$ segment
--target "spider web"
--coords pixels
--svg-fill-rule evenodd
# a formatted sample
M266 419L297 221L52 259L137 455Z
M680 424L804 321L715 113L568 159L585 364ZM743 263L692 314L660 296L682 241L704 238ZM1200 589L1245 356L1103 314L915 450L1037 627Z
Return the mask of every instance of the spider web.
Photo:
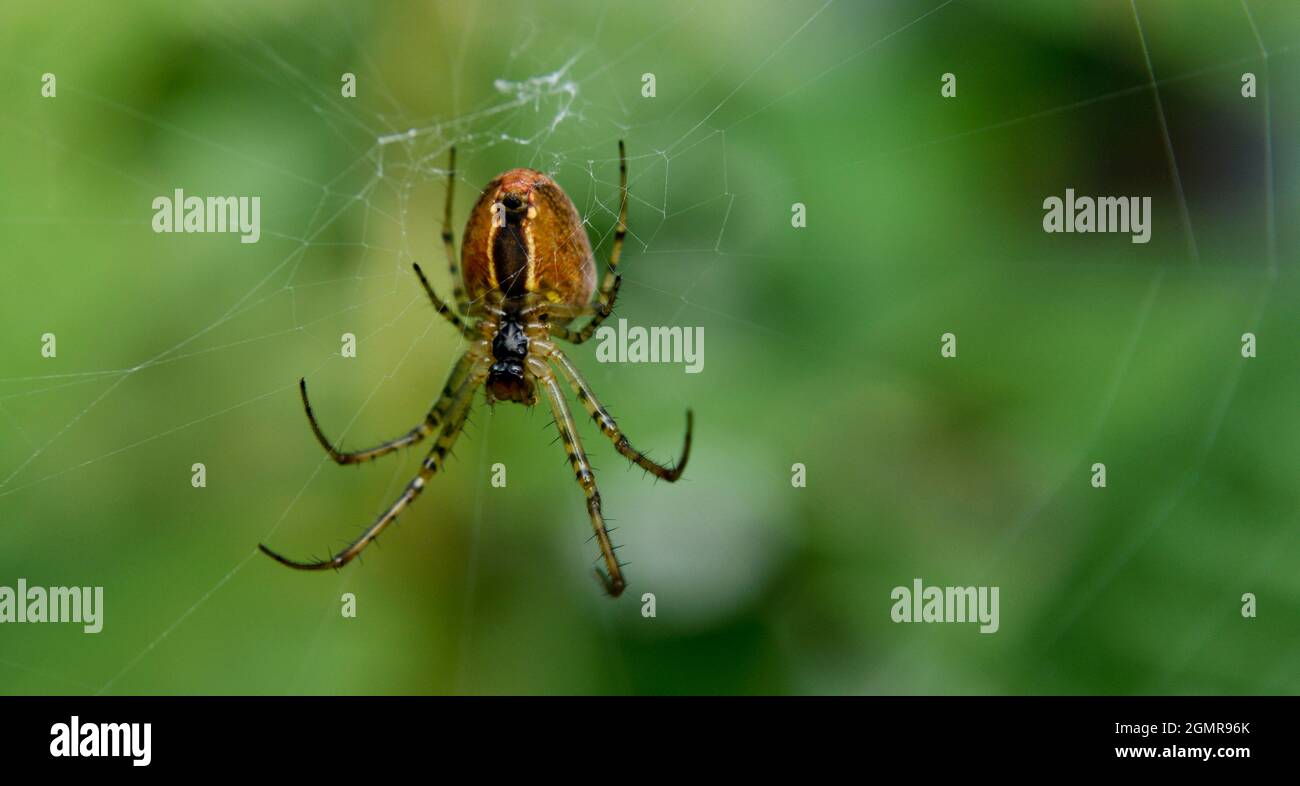
M288 57L267 39L261 21L214 3L193 33L241 67L240 77L281 92L296 110L314 118L340 166L324 180L305 156L267 157L268 148L145 110L100 84L63 80L60 95L89 104L174 146L203 148L257 182L279 181L311 209L283 219L266 210L257 265L239 261L191 313L188 331L159 337L157 350L119 363L51 374L22 373L0 379L0 419L15 439L0 471L0 506L15 546L36 542L42 495L160 449L201 460L203 439L218 439L225 424L262 424L276 435L251 435L246 463L273 463L282 503L253 509L227 499L221 510L240 522L235 530L182 538L187 557L215 547L221 554L186 577L183 564L170 572L178 593L130 625L128 655L71 677L4 657L0 662L44 692L72 688L99 693L195 684L146 681L147 667L164 647L194 653L264 596L271 581L286 594L281 616L313 610L295 670L253 690L319 690L312 664L340 640L329 632L345 591L380 604L397 590L357 564L332 579L253 571L259 540L291 555L332 550L391 502L423 456L418 449L389 464L346 473L321 456L302 462L309 436L295 408L297 377L306 376L326 433L355 447L409 428L459 356L460 342L436 316L409 271L418 261L445 299L451 292L438 236L448 151L455 145L459 159L454 219L457 242L470 201L488 177L511 166L531 166L552 174L576 202L600 260L607 256L618 205L616 141L629 139L631 220L618 315L647 324L695 324L756 335L814 363L835 363L840 357L786 319L762 319L726 285L750 265L782 265L790 259L786 246L769 247L759 208L788 205L785 186L823 182L831 172L760 173L746 133L790 102L829 101L822 84L872 60L886 68L961 0L928 3L882 13L869 39L837 38L834 0L779 10L748 59L684 81L692 90L663 91L656 113L645 113L632 65L690 29L719 30L741 19L735 8L712 17L695 5L672 6L617 51L601 46L610 29L625 29L616 6L564 28L532 9L496 33L500 54L487 75L471 51L494 21L485 5L437 26L440 82L446 104L427 112L411 106L411 78L366 46L355 50L360 99L344 100L325 73L330 49L286 21L270 29L300 46ZM435 690L475 690L475 654L503 645L499 635L474 620L489 612L502 617L498 562L526 567L530 548L555 549L567 582L596 596L586 565L594 554L575 488L555 490L557 530L518 549L500 542L521 533L498 522L522 504L498 502L487 481L491 464L504 461L523 494L569 483L564 470L532 472L557 451L535 434L550 433L550 416L479 408L453 462L383 542L379 555L443 551L434 569L464 559L454 587L436 581L420 588L444 594L429 613L456 620L454 642L435 646L454 676ZM665 487L636 492L639 477L604 470L600 482L643 583L673 597L688 629L712 625L776 580L781 558L801 536L764 523L766 512L795 506L774 490L740 493L748 473L783 483L782 474L732 458L739 466L719 484L709 472L661 508L684 520L699 505L712 530L661 521L653 512ZM1249 3L1240 3L1256 51L1166 75L1144 29L1143 7L1132 3L1132 30L1147 81L974 124L958 133L929 134L845 161L842 172L869 172L901 156L958 145L1111 102L1149 97L1177 201L1189 261L1205 262L1161 90L1248 64L1261 66L1266 265L1227 273L1258 284L1242 330L1259 331L1280 276L1270 68L1296 44L1267 45ZM1171 274L1162 264L1149 272L1094 410L1054 481L1044 485L979 557L991 576L1013 558L1104 439ZM1238 391L1243 366L1237 365L1221 381L1186 462L1137 528L1086 576L1036 647L1039 667L1051 673L1050 651L1187 499L1214 452ZM678 371L598 365L576 350L576 360L637 445L664 453L676 449L681 412L694 397ZM175 180L87 155L33 123L9 122L4 131L26 144L48 146L154 194L171 193ZM594 597L588 609L606 633L595 655L616 685L637 685L624 648L629 617ZM245 384L218 382L192 400L157 404L148 391L179 376L199 375L233 364L251 369ZM889 690L900 678L913 685L930 642L916 639L884 659L863 690ZM1223 615L1188 632L1170 681L1226 623ZM103 419L121 420L120 438L108 444L81 444L79 435ZM328 25L360 38L357 20L340 5L328 6ZM608 447L591 428L579 426L599 472ZM140 224L132 214L109 209L79 224ZM358 359L340 357L338 335L347 329L357 337ZM32 404L50 403L58 423L33 425ZM725 343L714 343L709 362L728 371ZM800 408L781 402L765 411L794 420ZM672 67L658 66L660 86L672 84ZM654 385L654 396L628 396L641 385ZM24 80L42 69L19 62Z

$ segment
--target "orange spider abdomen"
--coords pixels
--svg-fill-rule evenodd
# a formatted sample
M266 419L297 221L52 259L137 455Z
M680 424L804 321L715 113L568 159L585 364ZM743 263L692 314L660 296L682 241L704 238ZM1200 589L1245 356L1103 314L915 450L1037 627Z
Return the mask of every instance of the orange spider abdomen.
M468 219L462 243L462 273L467 295L476 302L495 289L509 299L521 299L529 293L539 293L552 303L573 306L587 305L595 288L596 274L592 251L581 217L570 199L553 179L538 171L521 168L502 173L485 187Z

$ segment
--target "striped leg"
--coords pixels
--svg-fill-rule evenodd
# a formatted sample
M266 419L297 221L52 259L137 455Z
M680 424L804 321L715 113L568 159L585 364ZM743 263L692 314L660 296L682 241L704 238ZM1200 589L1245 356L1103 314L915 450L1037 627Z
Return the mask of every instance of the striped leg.
M594 307L594 312L591 319L580 329L575 330L554 324L549 325L549 332L553 337L579 345L590 339L606 318L611 314L621 283L621 276L615 275L608 299L602 296L598 303Z
M394 503L350 545L327 560L297 561L289 559L260 544L258 549L287 567L304 570L319 570L327 568L340 568L357 556L372 542L418 497L428 482L442 467L446 454L454 444L465 423L475 391L485 376L481 370L463 383L449 412L450 417L417 474Z
M305 378L300 379L300 394L311 429L317 440L334 462L340 465L358 464L378 458L405 447L416 444L435 431L442 422L455 402L455 394L462 386L478 354L471 351L464 354L453 369L439 399L426 415L424 421L403 435L372 448L353 452L338 451L323 433L315 417L309 402Z
M476 335L472 329L461 319L459 315L442 300L433 290L418 263L413 263L414 270L428 296L438 313L450 322L455 329L467 338Z
M549 356L560 368L589 414L604 434L611 440L618 451L629 460L660 478L672 483L681 477L689 458L693 427L693 412L687 409L687 429L681 459L674 465L665 466L653 461L631 445L613 418L601 404L592 389L569 359L557 348L550 348Z
M445 206L443 228L441 233L453 286L453 297L457 310L462 314L468 314L468 302L456 255L452 227L452 211L454 191L454 185L456 177L456 151L453 145L449 152L448 179Z
M615 554L603 517L599 492L596 485L595 477L581 443L570 411L562 391L550 369L540 360L533 358L530 365L536 378L545 386L554 416L577 480L584 492L593 530L605 565L604 569L596 568L596 573L610 596L617 597L625 590L625 581Z
M602 304L608 303L608 308L612 310L613 302L612 294L616 287L618 277L617 269L627 230L628 199L626 154L623 140L619 140L620 180L620 212L610 256L609 267L603 279L600 292Z
M616 227L608 268L603 278L598 295L598 302L592 319L580 329L575 331L556 326L551 329L552 335L575 344L581 344L590 338L599 326L613 311L622 278L617 269L627 230L628 193L627 186L627 167L624 141L619 140L620 180L620 209L618 223Z

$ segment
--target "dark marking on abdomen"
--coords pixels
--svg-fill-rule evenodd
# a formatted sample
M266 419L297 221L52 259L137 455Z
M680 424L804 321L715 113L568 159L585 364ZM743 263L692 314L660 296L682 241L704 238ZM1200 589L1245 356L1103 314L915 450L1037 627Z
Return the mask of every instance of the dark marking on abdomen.
M511 222L497 231L493 243L493 258L494 270L500 291L508 297L521 299L527 292L526 288L529 264L527 247L521 225Z

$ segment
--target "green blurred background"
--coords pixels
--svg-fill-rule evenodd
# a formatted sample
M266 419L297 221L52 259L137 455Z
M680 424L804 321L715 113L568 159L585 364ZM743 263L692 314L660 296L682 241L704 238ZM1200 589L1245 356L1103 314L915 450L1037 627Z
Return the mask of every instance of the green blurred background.
M103 585L105 631L87 636L75 625L0 625L0 693L1293 693L1300 689L1300 444L1296 192L1300 13L1286 0L1139 2L1140 33L1129 2L633 3L319 3L301 2L4 3L0 17L0 584ZM463 344L432 312L409 268L419 260L445 294L450 287L439 241L446 148L459 146L456 236L480 187L502 169L528 165L550 172L575 199L604 258L617 204L616 140L629 145L632 206L619 315L635 324L704 326L705 367L597 364L591 345L570 352L637 446L665 459L679 449L685 407L696 410L696 448L683 482L664 485L631 470L589 423L581 425L631 584L622 600L604 598L589 570L595 552L583 503L545 409L479 406L454 461L380 545L340 573L292 573L254 552L261 540L292 556L319 555L346 542L396 495L424 455L418 450L356 469L332 466L311 437L294 388L307 375L324 429L354 448L399 434L421 418ZM1045 235L1041 201L1070 187L1085 195L1151 195L1156 213L1149 245L1118 235ZM893 625L890 590L919 576L928 584L1000 586L1001 631L981 636L972 625ZM152 199L178 188L195 195L260 195L263 239L152 233ZM1142 46L1146 40L1171 143L1172 168ZM1244 361L1239 337L1256 332L1260 356ZM1109 487L1091 488L1089 466L1107 463ZM943 332L958 335L958 358L939 357ZM358 358L339 357L343 332L358 336ZM1259 98L1240 96L1244 71L1258 75ZM44 332L57 334L58 358L39 356ZM358 97L340 97L342 73L357 75ZM190 486L192 463L207 464L207 488ZM1257 594L1258 618L1241 617L1244 592ZM945 72L957 75L957 98L939 97ZM57 75L57 98L40 97L44 72ZM807 204L807 228L791 228L794 202ZM792 464L807 465L807 488L791 487ZM340 597L355 593L358 617L342 618ZM488 483L496 462L507 465L507 488ZM644 592L656 594L657 617L641 616ZM642 74L655 73L657 97L642 97Z

